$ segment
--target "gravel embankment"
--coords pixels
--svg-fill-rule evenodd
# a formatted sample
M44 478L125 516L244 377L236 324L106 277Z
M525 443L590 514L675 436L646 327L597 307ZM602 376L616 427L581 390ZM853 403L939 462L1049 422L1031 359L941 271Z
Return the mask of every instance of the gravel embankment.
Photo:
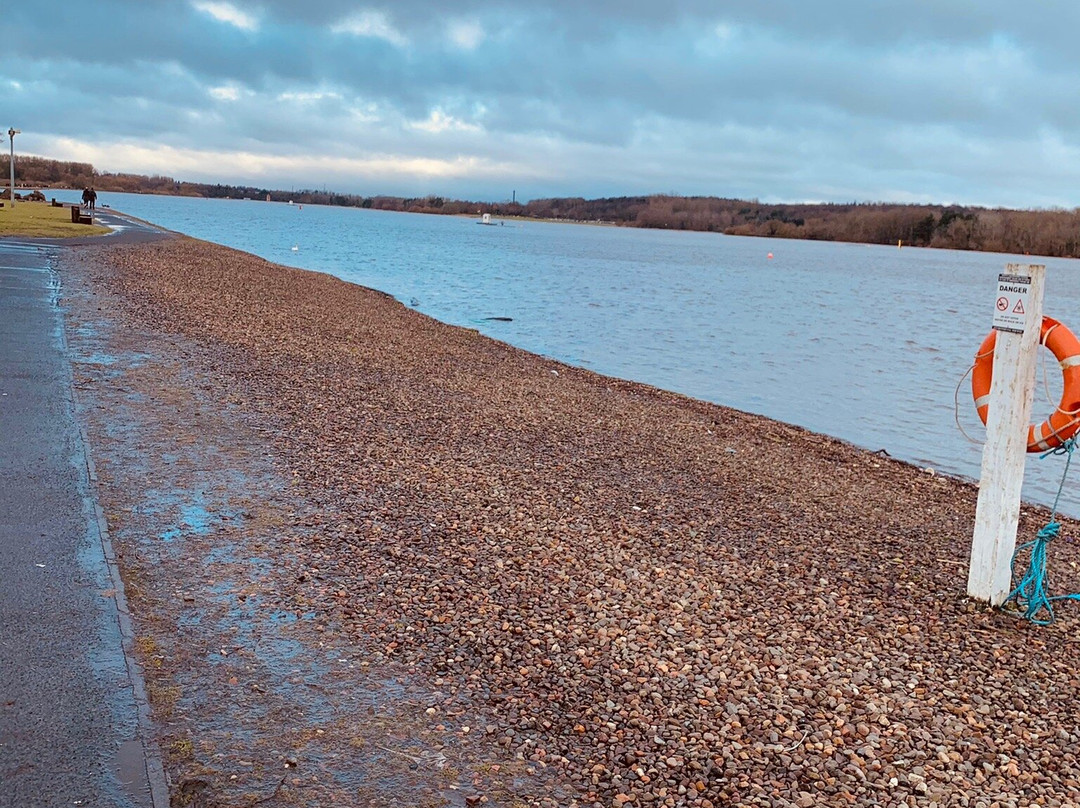
M487 741L546 765L578 788L586 805L1071 805L1080 803L1080 687L1076 676L1078 607L1062 605L1056 625L1043 629L972 605L963 598L975 489L787 425L564 366L422 316L379 293L198 241L182 239L109 251L106 285L125 302L120 316L214 346L232 400L276 432L275 444L333 526L315 540L295 594L318 606L326 632L348 632L388 659L415 666L488 707ZM1057 591L1080 588L1076 540L1066 537L1052 548L1051 582ZM1025 509L1022 536L1033 536L1046 512Z

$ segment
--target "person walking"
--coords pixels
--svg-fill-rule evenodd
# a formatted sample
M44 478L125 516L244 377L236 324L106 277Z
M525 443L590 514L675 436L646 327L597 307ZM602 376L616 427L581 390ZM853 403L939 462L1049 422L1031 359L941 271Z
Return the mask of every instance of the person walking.
M89 206L91 210L94 210L96 205L97 194L92 186L88 189L89 193Z

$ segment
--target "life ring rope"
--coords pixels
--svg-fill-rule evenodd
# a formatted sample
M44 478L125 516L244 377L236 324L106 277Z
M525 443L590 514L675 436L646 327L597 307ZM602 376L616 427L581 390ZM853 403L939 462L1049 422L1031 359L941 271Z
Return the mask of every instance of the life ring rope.
M960 420L960 390L968 376L974 369L974 363L967 368L958 381L954 393L954 421L959 431L966 440L975 445L983 445L983 442L971 437L964 428Z
M1045 362L1041 362L1044 397L1047 404L1055 407L1056 412L1061 412L1069 416L1080 415L1080 406L1072 410L1063 410L1060 403L1054 404L1050 391L1046 373L1046 366ZM1069 357L1058 363L1059 367L1063 370L1080 365L1080 355Z

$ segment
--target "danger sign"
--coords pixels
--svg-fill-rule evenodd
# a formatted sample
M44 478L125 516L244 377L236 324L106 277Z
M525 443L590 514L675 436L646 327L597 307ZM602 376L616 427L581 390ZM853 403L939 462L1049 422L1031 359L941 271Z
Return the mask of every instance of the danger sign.
M1025 325L1027 304L1030 295L1031 276L1007 274L999 274L996 286L993 325L994 330L1023 334Z

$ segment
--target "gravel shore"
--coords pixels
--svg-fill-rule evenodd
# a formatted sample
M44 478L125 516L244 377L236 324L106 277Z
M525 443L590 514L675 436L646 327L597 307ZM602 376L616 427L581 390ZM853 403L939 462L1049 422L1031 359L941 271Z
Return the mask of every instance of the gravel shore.
M348 637L380 664L401 665L480 710L473 742L546 771L584 806L867 805L1080 805L1080 684L1076 675L1080 608L1063 604L1056 624L1042 629L968 602L964 594L975 488L789 425L563 365L423 316L380 293L184 237L150 245L91 250L92 285L118 307L102 316L200 345L215 359L220 387L210 393L261 429L320 518L302 545L290 545L300 573L279 584L281 598L313 610L319 633ZM1080 590L1078 527L1069 521L1051 552L1051 585L1057 592ZM1025 507L1020 537L1034 536L1047 512Z

